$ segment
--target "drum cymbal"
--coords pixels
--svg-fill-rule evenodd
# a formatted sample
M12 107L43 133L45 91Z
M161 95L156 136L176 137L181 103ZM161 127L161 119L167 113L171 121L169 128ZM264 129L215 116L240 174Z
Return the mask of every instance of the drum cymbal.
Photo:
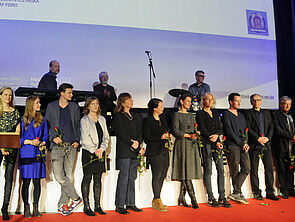
M175 97L179 97L180 95L187 94L185 93L192 94L188 91L183 89L171 89L171 91L170 89L168 93L172 96Z

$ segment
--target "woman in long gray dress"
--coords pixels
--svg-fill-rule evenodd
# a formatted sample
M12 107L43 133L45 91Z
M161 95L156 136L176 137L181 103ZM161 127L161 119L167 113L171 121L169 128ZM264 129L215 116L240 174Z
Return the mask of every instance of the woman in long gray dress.
M196 141L197 137L194 126L196 122L194 114L187 111L191 105L191 98L190 94L183 94L180 98L179 102L181 106L180 110L174 114L173 121L173 133L176 138L174 148L173 159L172 180L176 180L181 181L180 196L179 195L178 205L182 204L186 207L190 207L185 201L185 191L188 191L189 195L191 199L192 207L196 209L199 208L196 199L194 189L192 183L192 179L198 179L202 178L201 165L198 146Z

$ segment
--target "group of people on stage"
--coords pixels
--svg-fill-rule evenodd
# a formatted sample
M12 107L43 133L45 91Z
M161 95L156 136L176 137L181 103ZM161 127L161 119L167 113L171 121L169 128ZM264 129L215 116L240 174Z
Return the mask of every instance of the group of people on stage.
M171 179L180 182L178 205L199 209L192 180L203 178L208 197L208 205L215 207L232 207L226 198L223 161L223 154L227 157L232 180L233 192L229 195L229 199L244 204L249 204L241 190L242 185L250 172L252 191L256 199L263 200L259 186L258 170L259 158L263 162L265 170L266 198L273 200L279 200L274 191L273 161L272 154L274 154L278 173L281 195L285 199L295 195L294 186L294 171L291 167L294 148L295 135L294 122L290 113L291 99L285 96L280 99L280 109L272 113L261 108L261 96L255 93L249 98L253 108L245 112L245 116L239 111L241 100L239 93L232 93L228 96L229 108L223 113L222 118L214 108L215 99L213 94L205 90L196 90L203 95L193 95L190 91L179 96L180 110L173 115L172 126L168 126L163 110L163 100L154 98L148 102L148 116L142 122L139 116L132 112L133 100L129 93L120 93L114 111L113 125L117 139L116 144L116 168L119 172L115 197L116 212L127 215L129 211L142 212L135 204L135 181L137 177L137 154L145 155L151 166L153 198L152 207L159 211L167 211L167 206L162 203L161 191L169 166L169 150L166 145L174 135L175 139L173 150ZM40 99L36 96L29 96L26 100L25 112L22 118L13 103L13 90L4 86L0 91L0 132L20 132L21 148L19 152L19 167L22 180L22 197L24 204L24 217L41 216L38 208L41 190L40 180L46 177L47 166L45 148L49 146L54 177L61 187L61 193L57 206L58 214L69 215L84 202L84 213L89 216L96 216L95 212L106 214L100 205L102 175L105 171L106 150L109 144L109 134L105 118L103 117L99 99L95 97L86 98L82 120L80 113L79 106L71 101L73 94L73 85L64 82L58 87L59 99L48 104L44 118L40 112ZM17 149L3 149L0 143L0 165L4 156L5 174L5 184L2 211L2 220L9 220L8 209L11 194L14 170L18 153ZM83 177L81 185L82 197L78 195L73 184L73 171L77 152L82 146L82 155ZM39 87L44 79L54 87L59 67L58 61L51 61L50 70L41 80ZM108 73L101 73L101 90L107 98L115 98L112 92L113 88L107 87ZM216 164L219 199L214 198L211 184L212 162ZM92 177L95 207L93 212L90 206L89 190ZM194 114L190 110L193 101L197 96L202 108ZM197 83L193 86L198 89L204 81L204 72L197 71L196 75ZM29 203L29 187L32 180L34 185L33 196L33 215ZM185 195L187 191L191 199L191 206L186 202ZM143 141L147 144L146 149L141 146ZM204 175L202 175L202 164L204 169Z

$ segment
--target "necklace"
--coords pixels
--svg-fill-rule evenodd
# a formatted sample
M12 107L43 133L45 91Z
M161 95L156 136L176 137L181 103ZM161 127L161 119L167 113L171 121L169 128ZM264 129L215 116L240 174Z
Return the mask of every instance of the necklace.
M132 119L133 121L133 116L130 117L129 114L128 115L125 111L124 114L126 115L127 119L131 121Z

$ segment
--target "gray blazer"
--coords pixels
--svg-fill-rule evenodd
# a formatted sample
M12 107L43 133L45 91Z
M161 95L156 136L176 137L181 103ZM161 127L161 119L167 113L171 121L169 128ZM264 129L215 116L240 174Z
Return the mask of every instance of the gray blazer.
M60 109L59 108L59 99L48 104L45 117L48 123L49 129L49 133L50 149L52 149L52 147L56 144L52 141L57 135L57 134L54 129L55 126L59 128ZM71 116L72 126L73 132L77 142L79 143L80 139L80 111L79 107L76 103L72 102L69 102L69 107Z
M102 148L105 151L107 149L109 140L109 135L108 130L106 125L106 121L104 117L100 115L98 115L98 121L103 131L103 135L102 140L100 147L98 147L99 143L99 140L95 123L92 118L88 115L83 117L80 122L81 134L80 143L83 149L85 149L92 153L94 153L98 148Z

